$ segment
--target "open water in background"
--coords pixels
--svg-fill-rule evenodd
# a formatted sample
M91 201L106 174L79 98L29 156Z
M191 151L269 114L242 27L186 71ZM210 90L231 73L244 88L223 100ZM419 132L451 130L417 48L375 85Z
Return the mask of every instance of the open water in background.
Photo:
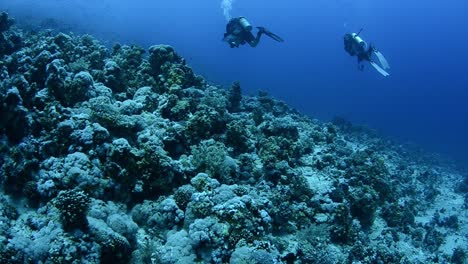
M92 34L110 46L115 42L140 45L146 48L154 44L170 44L185 58L198 74L202 74L208 81L226 86L238 79L245 93L255 94L259 90L267 91L273 96L284 101L311 117L326 121L338 115L355 123L366 125L403 142L413 142L430 151L438 152L460 161L468 168L468 33L467 0L434 1L374 0L296 0L292 1L236 0L232 2L231 16L246 16L254 26L264 26L285 39L285 43L277 43L265 37L257 48L243 47L234 50L221 41L225 28L226 20L221 7L221 0L164 0L0 0L0 10L6 10L20 23L38 25L46 18L52 18L65 30ZM364 27L362 37L375 45L387 58L392 68L390 77L384 78L368 66L363 72L358 71L356 59L349 56L343 49L343 35L348 32L355 32Z

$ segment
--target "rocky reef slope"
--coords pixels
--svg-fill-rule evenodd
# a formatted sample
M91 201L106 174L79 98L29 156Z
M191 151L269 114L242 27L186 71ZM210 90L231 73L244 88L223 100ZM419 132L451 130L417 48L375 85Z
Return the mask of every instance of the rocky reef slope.
M155 45L146 50L137 46L115 45L110 51L89 35L53 34L49 31L27 32L14 27L11 19L4 12L0 19L0 180L2 188L0 200L0 263L344 263L465 263L468 241L467 213L468 203L468 178L448 166L418 155L343 120L325 124L310 119L264 93L251 97L242 95L240 84L235 82L228 90L211 85L193 71L171 46Z

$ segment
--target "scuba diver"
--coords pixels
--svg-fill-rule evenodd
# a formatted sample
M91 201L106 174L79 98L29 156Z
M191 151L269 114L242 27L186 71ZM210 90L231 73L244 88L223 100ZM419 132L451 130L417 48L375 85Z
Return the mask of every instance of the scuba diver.
M378 51L372 44L368 45L359 35L362 31L362 29L357 33L351 33L345 34L344 39L345 50L352 56L357 56L358 60L358 66L359 70L363 71L364 65L360 63L363 61L368 61L378 72L384 76L389 76L389 74L386 70L390 69L389 65L383 54ZM381 66L376 63L373 58L374 54Z
M239 47L239 45L249 44L252 47L256 47L258 44L263 33L264 34L275 40L279 42L285 41L282 38L263 27L257 27L258 31L255 37L252 33L252 27L245 17L237 17L230 20L226 26L226 32L224 35L223 41L228 42L231 48L235 47Z

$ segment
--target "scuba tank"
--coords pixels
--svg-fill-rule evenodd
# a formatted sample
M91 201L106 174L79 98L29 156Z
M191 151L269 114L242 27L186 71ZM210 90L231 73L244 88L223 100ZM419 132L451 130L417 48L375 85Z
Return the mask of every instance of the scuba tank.
M243 29L247 31L251 31L252 30L252 26L245 17L240 17L239 19L239 23L242 27Z
M344 39L345 51L347 52L352 56L358 56L358 66L361 71L363 66L364 65L360 64L363 61L368 61L375 70L385 77L391 75L386 71L391 68L388 63L383 54L376 50L373 45L369 45L358 35L362 32L362 28L358 33L349 33L345 34ZM376 57L380 65L371 57L373 55Z
M358 36L359 35L355 33L351 33L351 36L356 43L364 50L367 50L368 45L367 44L362 38Z

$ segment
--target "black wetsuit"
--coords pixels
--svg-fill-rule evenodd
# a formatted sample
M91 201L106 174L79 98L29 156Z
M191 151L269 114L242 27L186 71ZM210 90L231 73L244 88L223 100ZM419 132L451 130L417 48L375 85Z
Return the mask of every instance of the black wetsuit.
M351 34L345 34L344 38L344 42L345 50L352 56L357 56L358 60L358 64L359 63L365 60L371 62L372 62L372 54L375 50L375 49L372 44L368 46L370 47L366 50L364 46L360 45Z
M235 47L239 47L239 45L243 45L247 43L253 47L257 46L261 36L264 32L261 30L258 31L256 36L253 35L251 31L244 29L240 23L240 18L232 18L226 26L226 33L224 33L224 40L229 43L231 48Z

